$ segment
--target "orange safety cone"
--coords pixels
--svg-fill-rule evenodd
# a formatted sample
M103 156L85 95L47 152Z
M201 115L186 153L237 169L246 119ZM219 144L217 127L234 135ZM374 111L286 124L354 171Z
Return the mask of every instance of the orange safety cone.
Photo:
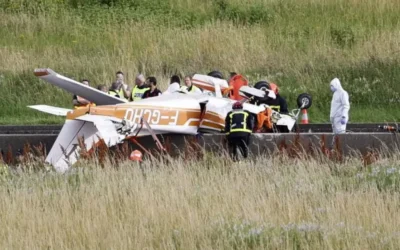
M301 124L308 124L309 122L308 118L307 109L303 109L302 111L302 115Z
M142 154L139 150L136 150L132 151L129 158L131 159L129 160L136 161L142 162Z

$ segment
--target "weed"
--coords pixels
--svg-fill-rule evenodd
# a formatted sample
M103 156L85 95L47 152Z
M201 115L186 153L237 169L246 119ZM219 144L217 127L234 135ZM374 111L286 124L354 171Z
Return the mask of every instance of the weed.
M329 122L329 105L331 97L329 83L332 78L339 77L350 96L351 103L350 122L395 121L400 114L400 89L397 83L400 78L398 45L400 24L398 20L399 6L395 0L382 0L378 7L375 0L359 1L330 1L318 2L311 0L285 1L193 0L148 0L144 1L122 0L42 0L38 1L18 0L0 0L0 87L0 124L17 124L62 123L63 119L31 110L25 106L36 104L44 104L72 108L72 95L32 76L35 67L48 67L73 79L89 78L93 87L102 84L110 85L117 70L123 70L128 83L132 88L135 75L139 72L157 77L161 90L166 89L171 74L207 73L211 70L219 68L225 75L232 70L244 74L252 84L260 80L267 79L278 84L282 95L289 101L289 107L294 108L297 95L308 91L315 99L314 106L309 110L310 122Z

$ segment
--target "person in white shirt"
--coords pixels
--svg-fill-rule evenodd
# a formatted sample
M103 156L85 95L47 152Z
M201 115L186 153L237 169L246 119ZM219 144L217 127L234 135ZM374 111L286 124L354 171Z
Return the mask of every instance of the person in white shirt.
M170 94L176 92L180 90L180 80L179 76L175 75L173 75L170 80L170 84L167 89L164 93L165 94Z

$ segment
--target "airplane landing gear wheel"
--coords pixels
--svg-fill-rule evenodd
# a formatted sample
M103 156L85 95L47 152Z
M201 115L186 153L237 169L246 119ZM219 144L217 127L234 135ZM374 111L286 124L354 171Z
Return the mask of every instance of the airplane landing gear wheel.
M214 71L210 72L206 75L213 77L221 79L223 79L223 74L219 71Z
M304 94L300 94L297 99L297 104L299 108L305 109L309 109L311 107L312 103L312 96L306 93L302 93ZM304 102L304 107L303 105Z
M257 82L254 86L254 88L261 90L265 90L264 91L268 89L270 89L269 83L266 81L261 81Z

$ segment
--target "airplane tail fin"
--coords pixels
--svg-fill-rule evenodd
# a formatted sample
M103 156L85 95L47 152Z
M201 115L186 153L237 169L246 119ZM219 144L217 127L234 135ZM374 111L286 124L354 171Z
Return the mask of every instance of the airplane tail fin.
M70 168L80 157L79 151L82 149L88 151L102 140L110 147L113 146L122 141L122 137L118 134L112 121L103 119L94 120L90 120L90 115L86 115L83 119L67 120L57 138L46 158L46 162L52 165L57 172L64 172ZM87 148L80 148L85 147Z
M42 112L58 116L66 116L68 112L73 111L70 109L68 109L51 106L45 105L31 105L27 107L40 111L41 112Z

